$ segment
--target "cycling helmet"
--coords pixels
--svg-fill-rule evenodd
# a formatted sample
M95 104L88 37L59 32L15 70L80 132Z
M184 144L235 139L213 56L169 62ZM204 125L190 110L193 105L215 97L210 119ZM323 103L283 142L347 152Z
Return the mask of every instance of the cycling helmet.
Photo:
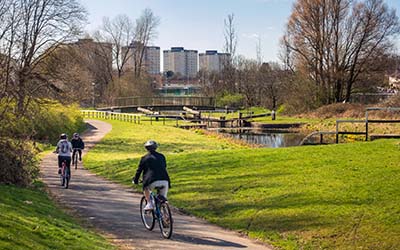
M63 132L60 136L60 139L67 139L67 135L64 133Z
M78 133L74 133L73 136L74 138L78 138L79 136L79 134Z
M153 150L157 149L158 145L157 144L154 140L148 140L144 145L144 147L148 150Z

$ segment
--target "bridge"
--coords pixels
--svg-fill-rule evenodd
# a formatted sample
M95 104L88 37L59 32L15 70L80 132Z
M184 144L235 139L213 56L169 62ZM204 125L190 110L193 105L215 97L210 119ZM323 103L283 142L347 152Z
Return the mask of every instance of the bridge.
M130 97L116 98L111 107L105 107L97 108L97 110L106 111L114 110L115 111L117 110L121 112L136 112L139 107L149 108L153 110L159 111L166 110L181 110L185 107L194 107L200 110L207 110L214 109L216 105L215 98L211 97L203 97L193 96L189 97L185 96L171 96L161 97Z

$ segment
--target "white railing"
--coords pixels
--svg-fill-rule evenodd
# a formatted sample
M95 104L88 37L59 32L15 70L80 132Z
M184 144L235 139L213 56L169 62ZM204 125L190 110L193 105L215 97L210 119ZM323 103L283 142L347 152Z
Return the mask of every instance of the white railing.
M111 120L116 120L134 123L140 124L141 118L142 115L126 113L111 112L107 111L86 110L81 110L81 114L82 114L84 118L102 119Z

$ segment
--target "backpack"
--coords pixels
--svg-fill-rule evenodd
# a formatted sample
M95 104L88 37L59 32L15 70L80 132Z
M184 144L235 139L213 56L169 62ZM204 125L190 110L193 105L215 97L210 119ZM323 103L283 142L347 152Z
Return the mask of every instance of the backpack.
M60 148L60 152L64 154L70 152L70 148L68 143L65 139L64 141L61 141Z

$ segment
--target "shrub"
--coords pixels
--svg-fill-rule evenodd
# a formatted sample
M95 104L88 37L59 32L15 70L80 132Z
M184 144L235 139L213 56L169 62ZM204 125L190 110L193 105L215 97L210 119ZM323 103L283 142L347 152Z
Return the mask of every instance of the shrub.
M85 125L78 106L74 105L64 106L58 103L50 103L41 106L39 112L36 112L35 118L33 120L33 128L34 133L33 138L40 141L48 141L52 142L56 141L61 133L65 133L71 136L75 132L84 130Z
M220 106L224 107L227 106L233 108L239 108L244 105L243 104L244 100L244 96L240 94L232 94L226 93L221 96L222 97L217 98L217 105Z
M75 132L84 130L84 124L78 105L63 105L59 103L47 100L36 100L29 105L23 115L15 114L13 111L16 106L11 103L5 103L0 101L0 108L2 112L2 121L0 124L0 183L26 185L36 178L39 171L38 162L36 158L37 150L33 146L33 141L39 141L56 142L60 133L66 133L70 135Z
M15 140L4 138L0 138L0 183L9 184L14 184L18 185L23 186L30 184L33 179L37 178L39 171L38 162L36 158L36 151L31 143L26 141Z

